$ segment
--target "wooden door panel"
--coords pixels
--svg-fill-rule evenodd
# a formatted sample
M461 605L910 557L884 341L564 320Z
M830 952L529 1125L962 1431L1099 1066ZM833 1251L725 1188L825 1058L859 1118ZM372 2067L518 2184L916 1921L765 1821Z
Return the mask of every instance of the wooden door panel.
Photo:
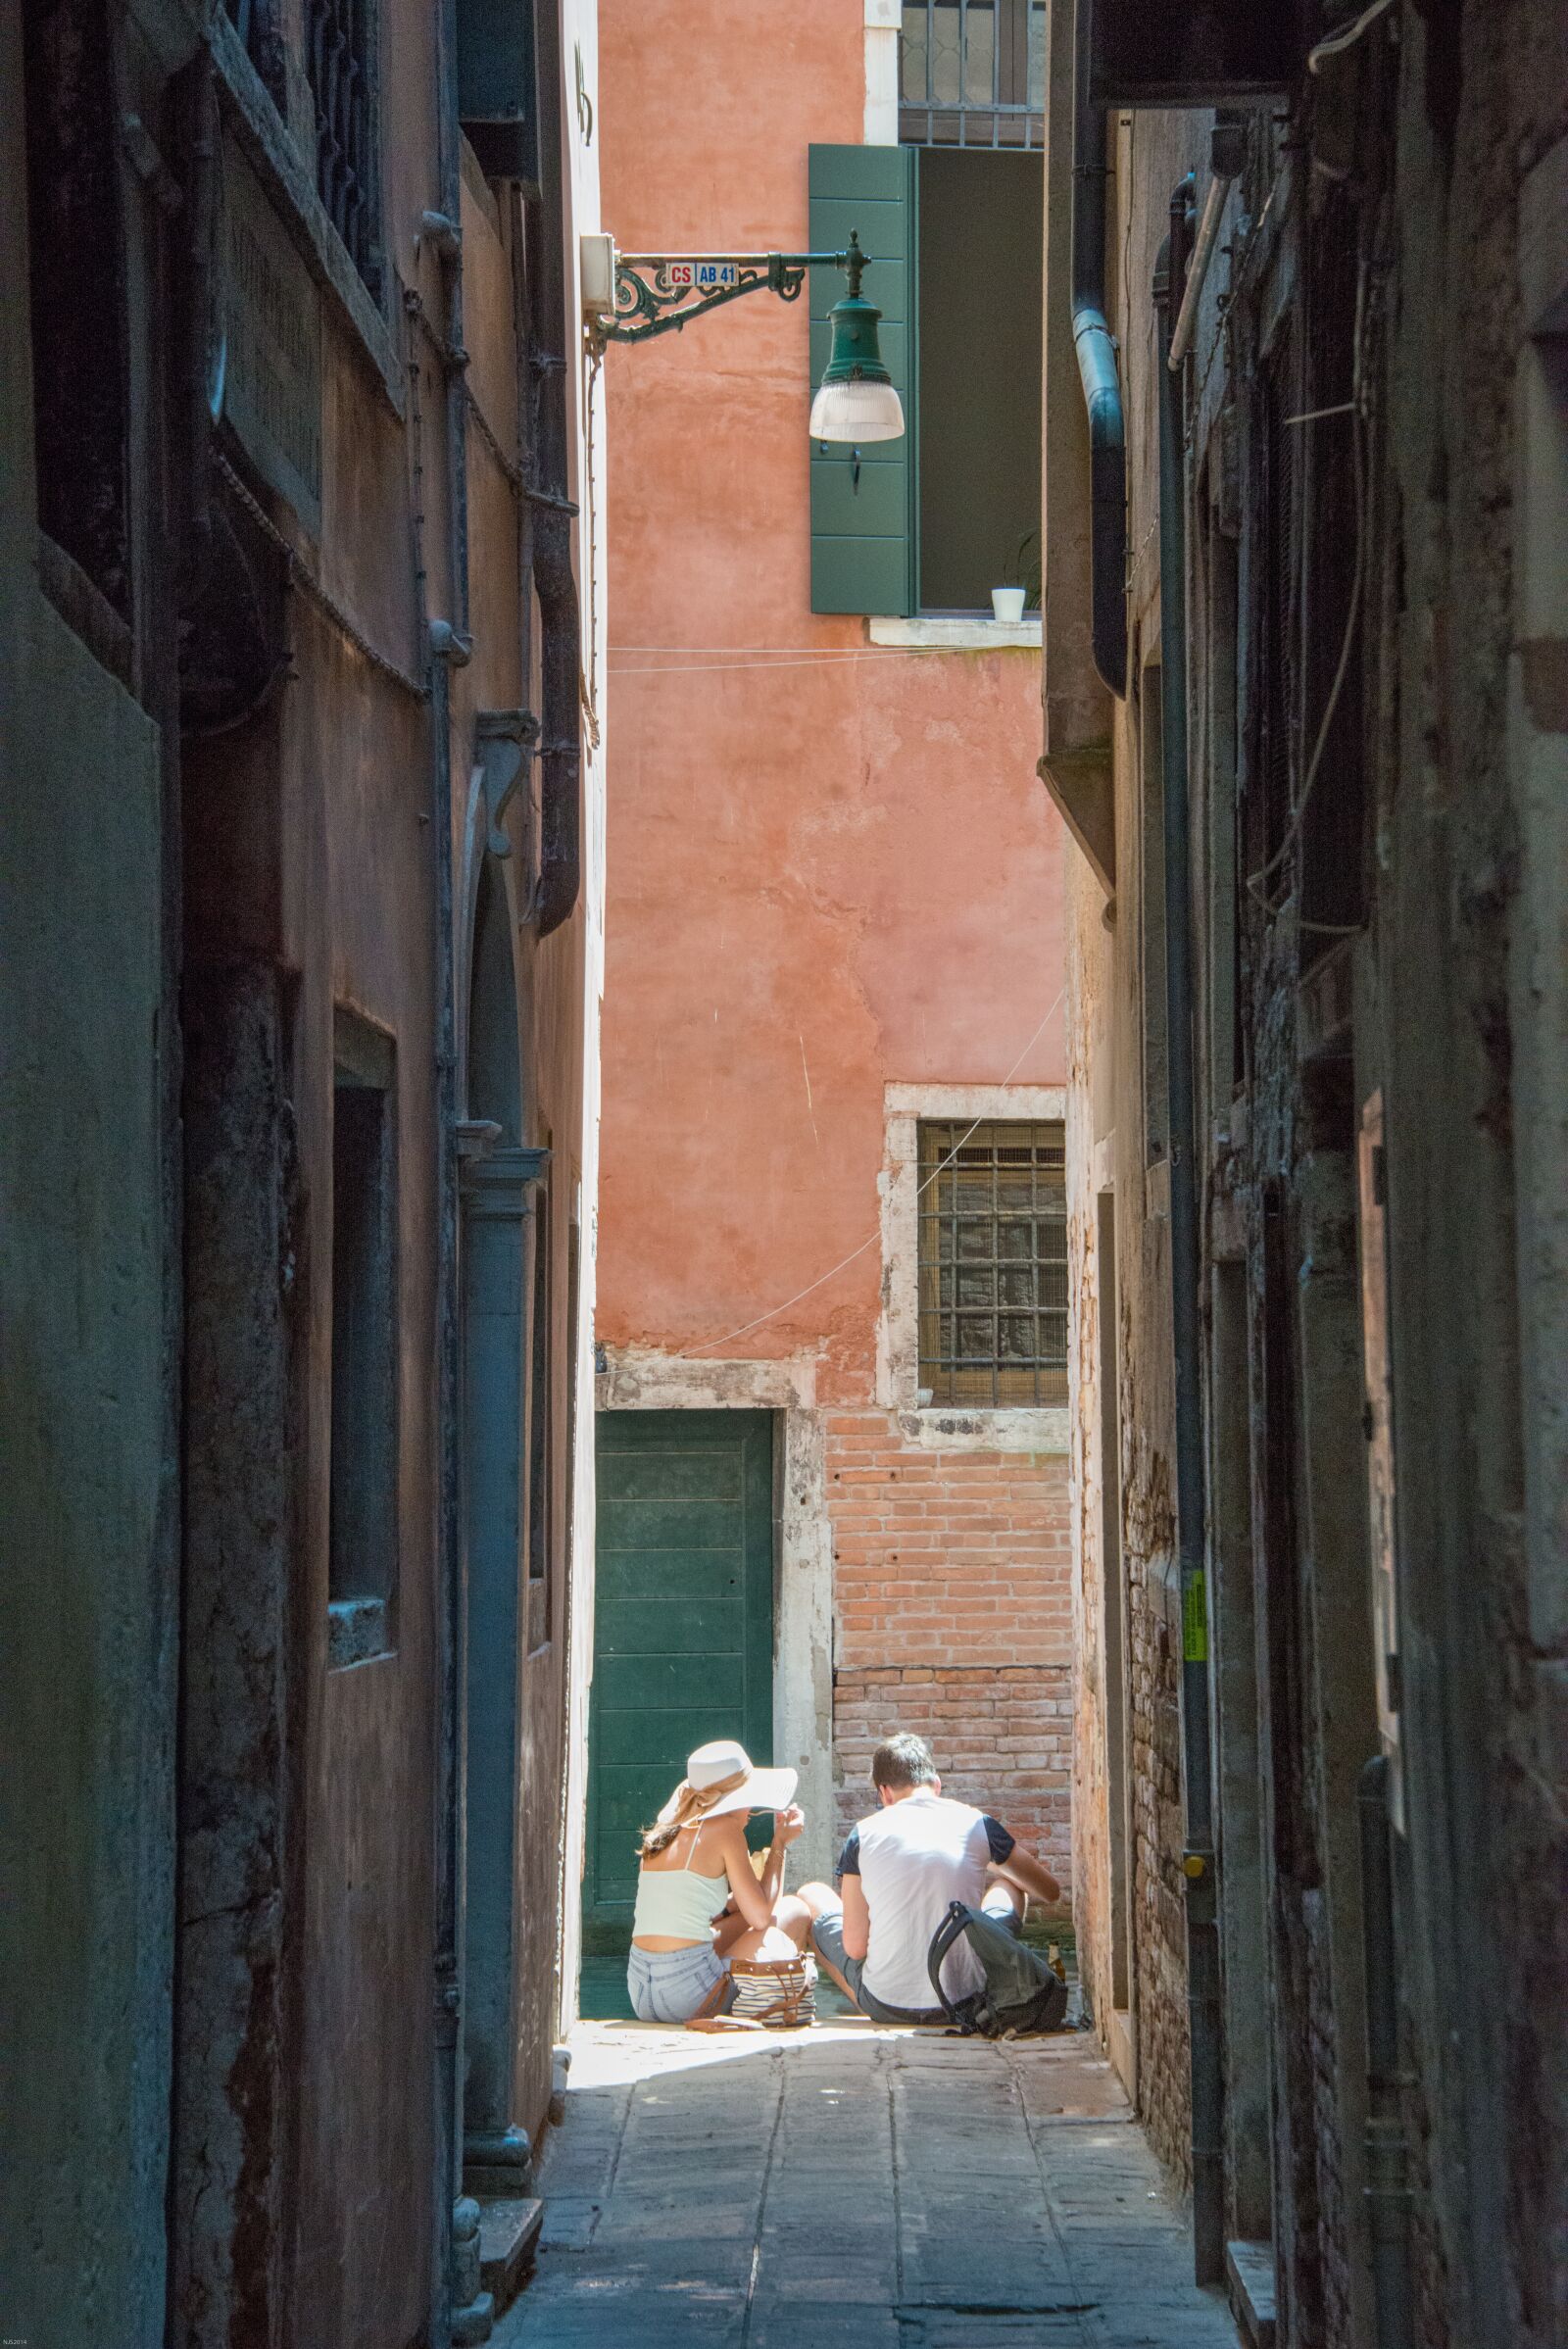
M656 1658L687 1653L707 1661L741 1653L745 1644L745 1602L738 1596L730 1600L694 1600L668 1599L608 1600L597 1611L596 1648L606 1658L635 1656Z
M662 1590L664 1600L720 1601L740 1596L745 1554L740 1548L709 1550L674 1548L662 1553ZM602 1601L638 1601L644 1592L645 1553L634 1550L601 1550L597 1568L597 1591Z
M585 1949L602 1951L628 1939L635 1895L637 1835L670 1794L692 1747L719 1737L738 1737L758 1762L771 1759L771 1682L773 1636L772 1418L765 1412L604 1412L597 1420L598 1514L595 1661L590 1727L588 1852L584 1891Z
M746 1674L741 1656L700 1659L702 1672L694 1676L691 1659L684 1656L655 1657L622 1656L604 1659L596 1664L592 1694L596 1726L620 1714L690 1708L695 1704L719 1710L728 1721L745 1709Z
M702 1550L737 1546L737 1516L743 1504L739 1493L697 1496L636 1493L598 1499L600 1546L607 1552L658 1550L664 1551L684 1547Z

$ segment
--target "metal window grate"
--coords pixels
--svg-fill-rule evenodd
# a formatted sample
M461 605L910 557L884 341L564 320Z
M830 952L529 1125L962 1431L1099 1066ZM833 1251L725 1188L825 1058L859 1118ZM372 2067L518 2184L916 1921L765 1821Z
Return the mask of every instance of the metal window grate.
M919 1127L919 1380L923 1398L940 1405L1035 1408L1067 1403L1067 1279L1064 1130L1061 1125L1003 1122L976 1126L932 1122Z
M904 144L1028 149L1043 148L1048 17L1047 0L903 0L900 79L900 140Z
M380 295L380 260L376 219L376 167L373 0L306 0L307 70L315 103L318 146L317 172L318 194L353 262L372 294Z
M286 62L280 15L281 0L224 0L226 11L252 63L275 105L282 111L285 105Z

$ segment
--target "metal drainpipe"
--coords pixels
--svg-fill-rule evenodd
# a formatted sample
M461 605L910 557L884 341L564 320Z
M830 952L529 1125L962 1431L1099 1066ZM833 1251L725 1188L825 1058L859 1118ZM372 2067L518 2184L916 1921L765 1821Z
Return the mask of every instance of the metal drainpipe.
M190 290L187 362L188 375L184 443L183 559L189 576L194 574L196 551L211 535L211 453L214 431L213 387L209 380L215 310L219 235L220 126L216 69L210 47L203 45L196 60L189 194L190 243L189 251Z
M542 616L541 865L536 906L538 936L547 936L568 918L579 894L581 854L581 615L571 559L570 526L577 510L567 494L567 354L580 348L575 324L567 316L564 243L562 100L563 78L559 12L552 6L536 11L541 202L528 255L531 347L536 393L533 450L535 472L528 493L533 510L534 580Z
M1368 2109L1365 2129L1368 2204L1377 2349L1411 2349L1413 2338L1408 2151L1403 2119L1399 2058L1391 1842L1387 1793L1388 1761L1381 1753L1363 1765L1358 1784L1367 2014Z
M451 670L467 659L468 578L466 397L462 365L463 312L460 134L457 112L455 0L441 0L438 46L438 138L442 212L422 223L440 258L444 295L446 465L450 533L451 619L426 623L429 649L436 985L436 1347L438 1454L437 1551L438 1725L436 1800L435 2034L436 2065L430 2338L438 2346L451 2340L454 2209L462 2190L462 1932L465 1895L464 1764L464 1671L466 1597L460 1504L459 1408L461 1385L457 1165L457 1078Z
M1242 122L1227 115L1216 120L1210 137L1210 177L1179 310L1172 334L1166 368L1178 372L1191 348L1201 295L1216 245L1230 188L1241 171L1245 153L1245 135Z
M1092 103L1090 75L1090 23L1093 0L1075 0L1072 197L1072 311L1074 342L1088 418L1091 453L1091 603L1093 655L1098 675L1114 696L1124 698L1126 690L1126 481L1124 422L1114 341L1104 314L1106 183L1104 111Z
M1184 378L1167 367L1175 302L1185 271L1193 182L1190 173L1172 194L1169 234L1156 265L1152 290L1159 327L1159 510L1171 1278L1177 1478L1177 1523L1183 1651L1181 1694L1195 2275L1200 2283L1217 2282L1224 2275L1223 2081L1211 1762L1200 1291L1200 1261L1197 1190L1187 710Z

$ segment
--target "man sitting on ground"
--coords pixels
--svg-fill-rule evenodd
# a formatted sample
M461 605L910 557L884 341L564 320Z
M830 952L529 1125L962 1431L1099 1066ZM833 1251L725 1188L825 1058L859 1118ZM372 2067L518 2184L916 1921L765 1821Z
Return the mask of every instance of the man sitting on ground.
M1023 1923L1028 1893L1050 1903L1060 1898L1060 1885L997 1819L944 1796L930 1746L915 1735L898 1734L877 1745L870 1772L881 1807L850 1832L840 1862L841 1896L824 1884L807 1884L799 1893L813 1917L812 1937L819 1960L849 1997L873 2022L900 2025L941 2025L947 2018L934 1998L926 1962L930 1942L956 1898L1015 1932ZM943 1980L955 2001L981 1986L980 1961L961 1939L947 1959Z

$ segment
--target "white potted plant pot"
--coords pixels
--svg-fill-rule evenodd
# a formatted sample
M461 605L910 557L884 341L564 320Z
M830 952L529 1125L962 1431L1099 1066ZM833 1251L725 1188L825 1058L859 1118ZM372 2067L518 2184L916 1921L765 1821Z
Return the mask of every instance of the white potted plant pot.
M1021 587L994 587L991 592L995 621L1004 625L1018 625L1023 620L1026 591Z

